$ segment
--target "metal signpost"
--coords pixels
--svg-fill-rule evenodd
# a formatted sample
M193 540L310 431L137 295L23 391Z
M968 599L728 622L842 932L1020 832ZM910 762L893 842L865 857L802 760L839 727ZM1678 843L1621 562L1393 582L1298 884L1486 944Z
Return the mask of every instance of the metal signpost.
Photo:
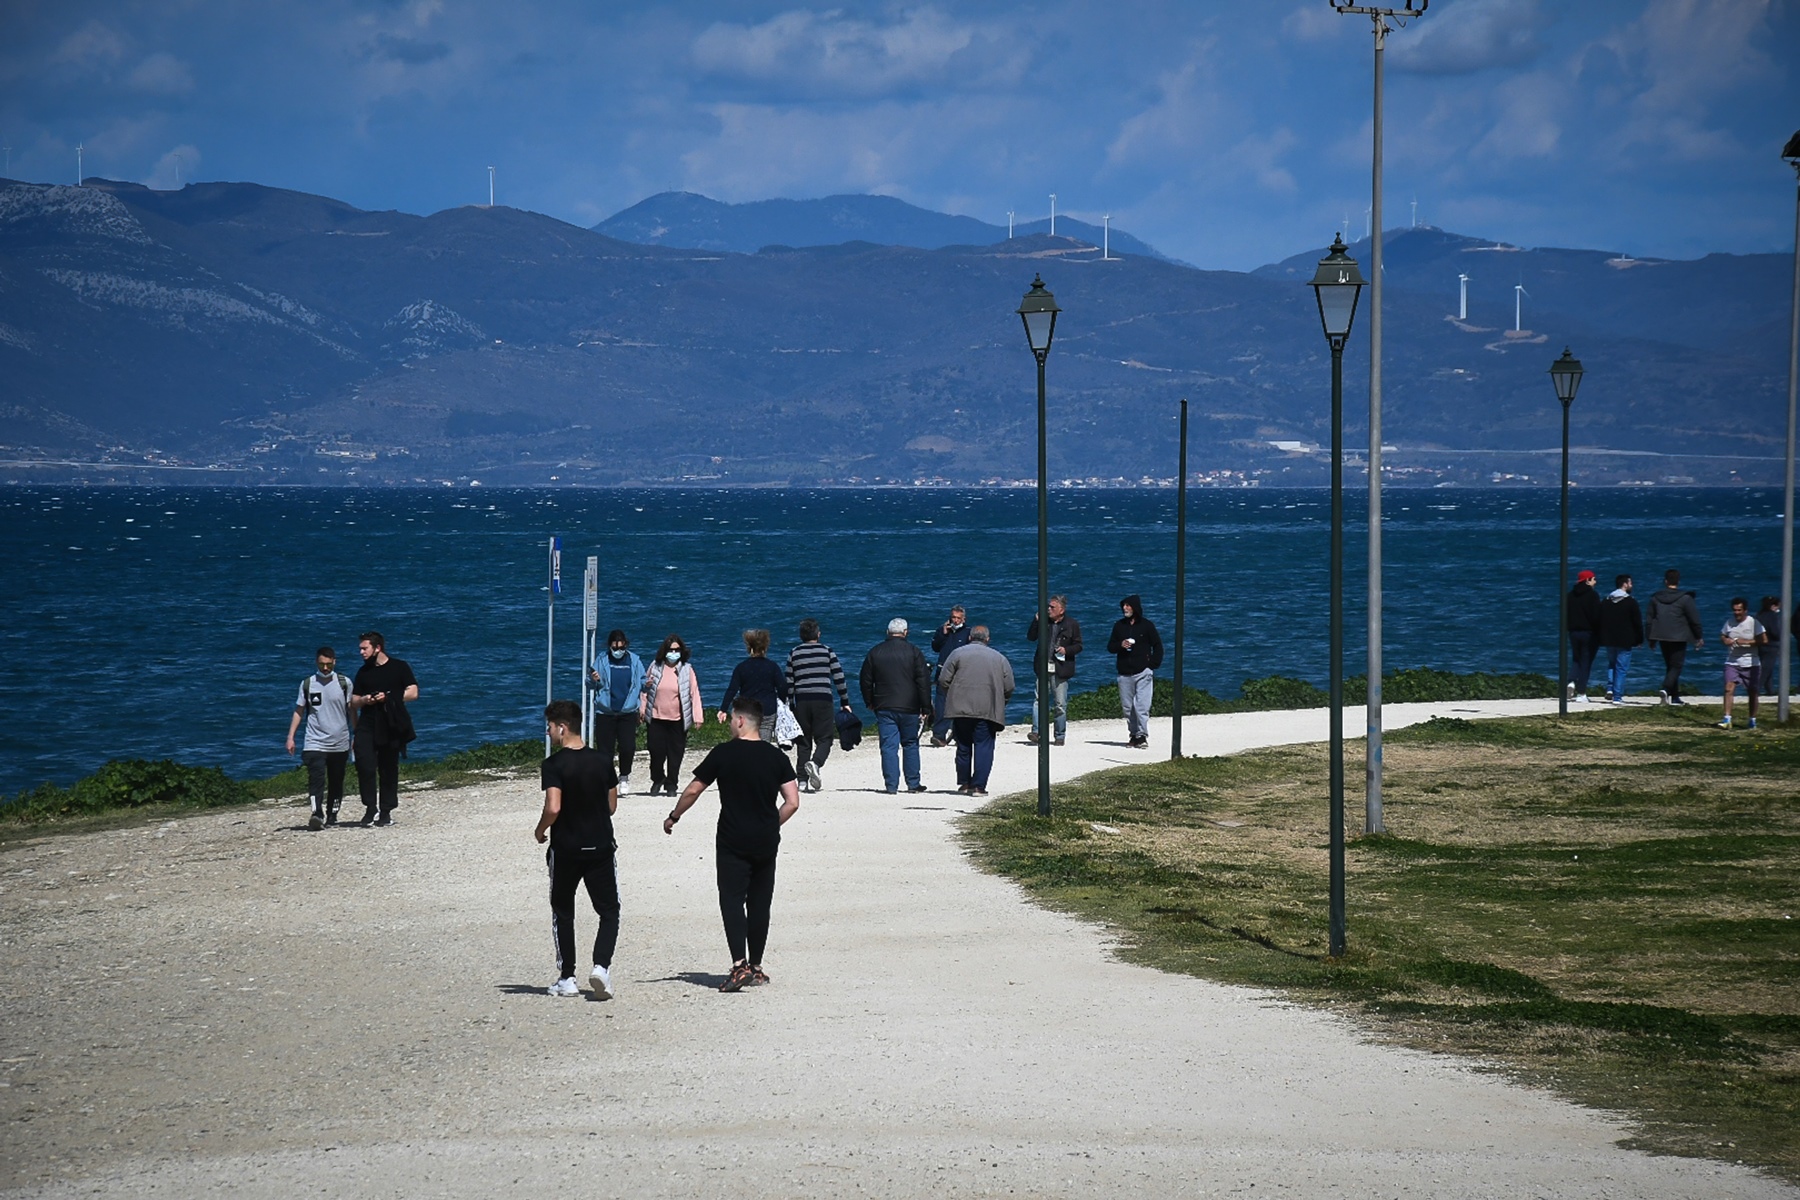
M549 704L553 699L554 627L555 601L560 592L561 580L561 538L553 535L548 542L549 559L548 563L549 571L548 595L545 704ZM547 757L553 750L549 734L545 733L545 752Z
M579 676L582 683L581 693L583 697L583 740L591 745L595 689L588 685L588 667L597 657L598 590L598 558L590 555L586 561L583 586L584 604L583 616L584 630L583 654L579 666Z
M1178 500L1175 595L1175 629L1173 671L1173 717L1170 753L1171 761L1182 758L1183 682L1183 664L1185 621L1185 565L1187 498L1188 399L1184 398L1180 401Z

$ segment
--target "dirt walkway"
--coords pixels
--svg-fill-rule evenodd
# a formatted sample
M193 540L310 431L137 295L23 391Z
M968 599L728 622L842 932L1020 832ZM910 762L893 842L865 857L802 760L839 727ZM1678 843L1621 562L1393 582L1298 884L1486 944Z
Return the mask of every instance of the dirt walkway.
M1113 962L1103 932L1027 906L1010 884L969 869L949 827L959 807L948 750L924 750L928 795L882 795L873 741L827 766L827 792L806 800L784 843L767 987L728 997L713 990L727 964L712 885L710 801L669 840L659 828L669 801L633 795L622 801L618 853L626 908L612 1003L544 997L552 972L542 853L528 837L538 802L534 779L408 797L394 829L305 832L292 805L202 815L157 827L39 840L0 851L0 1186L9 1195L493 1195L535 1190L586 1196L801 1195L815 1196L1118 1195L1777 1197L1795 1192L1740 1169L1619 1150L1620 1125L1441 1058L1362 1042L1345 1023L1264 995ZM1190 718L1186 747L1205 754L1324 737L1323 712ZM1146 757L1125 747L1118 722L1077 725L1055 763L1060 778ZM994 791L1030 787L1035 760L1013 730L1002 744ZM1389 728L1428 715L1542 711L1522 703L1389 707Z

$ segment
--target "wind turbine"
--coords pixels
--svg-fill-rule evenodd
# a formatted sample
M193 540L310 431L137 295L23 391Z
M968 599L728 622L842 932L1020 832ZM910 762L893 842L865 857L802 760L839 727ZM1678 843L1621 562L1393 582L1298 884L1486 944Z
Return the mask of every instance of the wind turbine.
M1109 247L1110 227L1110 214L1103 214L1103 262L1110 259Z
M79 143L77 148L78 160L78 168L76 186L81 186L82 178L84 172L82 155L84 147Z
M1054 237L1056 193L1051 193L1049 196L1050 204L1049 227L1049 234Z
M4 147L5 159L5 176L9 179L11 175L10 166L10 156L11 146Z
M1350 219L1347 211L1342 218L1342 237L1347 241L1349 237L1348 229L1349 231Z
M1007 214L1008 218L1008 240L1012 240L1014 233L1014 220L1015 214L1014 210L1008 210Z
M1459 314L1459 320L1467 320L1467 283L1470 277L1465 273L1459 273L1460 291Z
M1371 239L1373 234L1372 223L1372 206L1366 206L1365 211L1365 240Z
M1530 294L1523 288L1522 282L1515 285L1515 332L1522 332L1522 302L1521 298Z
M1411 227L1416 229L1418 224L1417 219L1417 208L1418 202L1415 194L1415 196L1411 202Z
M494 207L495 201L495 167L489 164L487 170L489 177L490 191L489 208Z

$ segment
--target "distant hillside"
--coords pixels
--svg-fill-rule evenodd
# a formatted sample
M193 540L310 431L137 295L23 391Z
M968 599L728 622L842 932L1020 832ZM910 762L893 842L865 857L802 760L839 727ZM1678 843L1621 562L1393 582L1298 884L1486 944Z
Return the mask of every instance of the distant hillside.
M927 249L994 245L1007 239L1007 228L968 217L933 212L890 197L871 195L840 195L811 200L774 199L733 205L688 192L667 192L652 196L592 227L606 236L643 244L752 254L767 246L808 247L860 242ZM1055 233L1097 246L1103 244L1104 228L1059 215ZM1152 247L1115 227L1107 243L1112 253L1164 257ZM1046 219L1015 223L1014 236L1049 232Z
M248 184L194 184L175 193L95 180L83 188L0 183L0 479L203 479L391 483L831 483L1027 481L1034 473L1035 372L1014 308L1038 271L1064 308L1048 367L1051 471L1056 479L1143 481L1172 475L1177 400L1194 401L1193 469L1233 480L1323 482L1329 363L1311 295L1300 281L1318 250L1252 274L1198 270L1143 255L1103 262L1095 247L1061 233L934 249L855 242L748 254L636 244L514 209L465 207L420 217ZM1574 418L1578 477L1588 483L1637 478L1723 481L1778 477L1785 372L1785 257L1768 256L1621 267L1594 251L1506 252L1529 269L1528 331L1512 337L1486 296L1465 321L1446 320L1444 264L1500 257L1461 251L1473 241L1435 232L1392 238L1387 302L1386 433L1401 480L1429 484L1553 472L1558 413L1544 371L1565 342L1589 368ZM1361 444L1366 320L1348 350L1349 445ZM1765 304L1781 328L1761 334L1750 318Z

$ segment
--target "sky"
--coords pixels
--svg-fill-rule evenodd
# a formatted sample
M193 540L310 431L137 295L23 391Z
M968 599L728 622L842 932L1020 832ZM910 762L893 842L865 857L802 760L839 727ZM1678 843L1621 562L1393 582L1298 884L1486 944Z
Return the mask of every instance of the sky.
M1369 206L1373 53L1370 18L1334 13L1327 0L1072 0L835 4L533 0L0 0L0 131L13 179L73 183L80 152L86 174L168 187L198 180L249 181L332 196L360 207L426 213L487 200L491 164L499 202L587 226L662 190L682 189L733 202L866 191L999 224L1057 211L1131 231L1166 253L1207 268L1246 269L1318 247L1340 228L1362 236ZM1795 181L1778 152L1800 123L1800 0L1431 0L1428 13L1390 36L1386 56L1386 227L1419 223L1522 245L1581 246L1653 258L1792 249Z

